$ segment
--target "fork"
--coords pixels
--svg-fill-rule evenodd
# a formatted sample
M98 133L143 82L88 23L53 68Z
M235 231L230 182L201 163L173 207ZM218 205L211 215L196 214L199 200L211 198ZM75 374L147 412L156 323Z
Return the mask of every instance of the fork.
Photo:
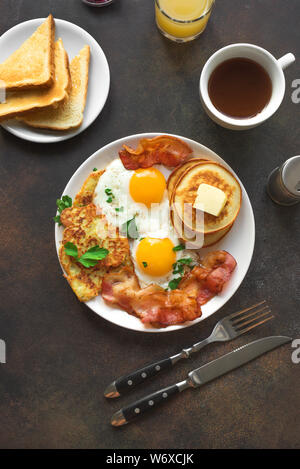
M109 385L104 392L104 396L108 398L115 398L128 391L138 384L142 383L148 378L154 376L160 372L172 367L182 359L189 358L192 354L197 352L207 345L214 342L230 341L251 330L261 325L274 317L271 313L271 310L264 299L263 301L237 312L227 316L218 322L215 326L210 336L204 340L194 344L190 347L182 349L181 352L162 360L153 363L124 376L120 377Z

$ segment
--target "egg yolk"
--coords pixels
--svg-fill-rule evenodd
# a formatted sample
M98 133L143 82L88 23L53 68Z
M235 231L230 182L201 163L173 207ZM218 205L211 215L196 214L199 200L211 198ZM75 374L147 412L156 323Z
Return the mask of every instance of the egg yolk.
M147 237L141 240L136 250L136 260L141 271L151 276L157 277L165 275L171 270L173 265L176 261L176 254L173 250L174 245L169 238L160 239Z
M160 203L163 197L166 186L166 182L164 177L162 173L156 168L151 167L149 168L141 168L136 170L132 176L130 180L129 189L132 199L136 202L145 204L149 208L152 203Z

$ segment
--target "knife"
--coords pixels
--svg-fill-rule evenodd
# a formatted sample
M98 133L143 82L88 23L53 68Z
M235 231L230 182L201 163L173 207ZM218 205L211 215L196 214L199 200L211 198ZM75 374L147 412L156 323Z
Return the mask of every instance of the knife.
M209 382L249 362L265 353L291 341L291 338L284 336L272 336L254 341L239 348L190 372L186 380L170 386L153 393L116 412L111 419L112 426L121 426L130 422L137 417L141 415L146 411L156 406L167 399L171 396L183 391L190 387L196 388Z

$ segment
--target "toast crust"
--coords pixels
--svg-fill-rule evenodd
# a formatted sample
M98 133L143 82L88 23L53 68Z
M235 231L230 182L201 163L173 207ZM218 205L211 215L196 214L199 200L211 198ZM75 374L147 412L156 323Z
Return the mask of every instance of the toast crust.
M86 58L87 74L87 79L85 80L84 87L84 92L83 97L82 106L81 113L82 111L82 116L81 120L76 127L78 127L82 124L83 118L83 112L85 108L88 88L89 67L90 61L90 47L88 46L86 46L80 51L79 56L80 57L81 53L83 56L84 54Z
M49 87L53 84L55 76L54 65L54 54L55 24L51 13L46 20L37 29L30 38L21 45L19 49L9 56L0 66L0 79L6 83L6 89L10 91L16 90L31 89L38 87L43 88ZM24 69L20 65L26 58L32 64L32 70L28 69L27 74L32 72L32 76L24 77ZM36 48L40 47L40 56L36 63L32 57L31 49L36 42ZM47 39L47 47L42 51L41 38ZM46 64L44 62L46 55Z

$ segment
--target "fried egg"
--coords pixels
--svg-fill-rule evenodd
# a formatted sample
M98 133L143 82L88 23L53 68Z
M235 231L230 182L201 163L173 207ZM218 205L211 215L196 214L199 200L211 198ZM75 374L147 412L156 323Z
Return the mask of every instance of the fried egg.
M120 159L115 159L107 167L104 174L100 178L97 186L95 190L94 202L100 211L104 214L111 225L119 228L130 219L134 218L138 229L140 233L147 230L149 219L149 210L151 210L151 218L155 219L158 213L160 204L168 205L168 200L166 188L166 179L160 170L155 167L147 168L142 168L135 171L125 169ZM145 227L145 219L147 223Z
M180 245L180 241L174 232L170 229L168 233L168 237L163 237L161 232L155 233L151 233L147 236L133 242L131 248L131 254L135 268L135 272L138 278L141 287L145 287L153 283L159 285L164 289L168 288L170 281L179 275L173 273L175 264L181 259L191 258L193 266L199 261L196 252L184 249L177 251L175 248Z
M120 159L115 159L107 167L104 173L100 178L95 191L94 202L100 212L104 215L111 226L117 227L124 233L124 227L130 220L134 219L136 227L136 239L130 239L130 252L141 288L153 283L157 284L166 289L171 279L175 277L173 273L175 263L180 259L190 257L196 262L195 253L185 250L173 250L181 243L171 223L170 218L169 202L166 187L166 180L163 171L167 174L168 170L162 167L141 168L134 171L125 169Z

